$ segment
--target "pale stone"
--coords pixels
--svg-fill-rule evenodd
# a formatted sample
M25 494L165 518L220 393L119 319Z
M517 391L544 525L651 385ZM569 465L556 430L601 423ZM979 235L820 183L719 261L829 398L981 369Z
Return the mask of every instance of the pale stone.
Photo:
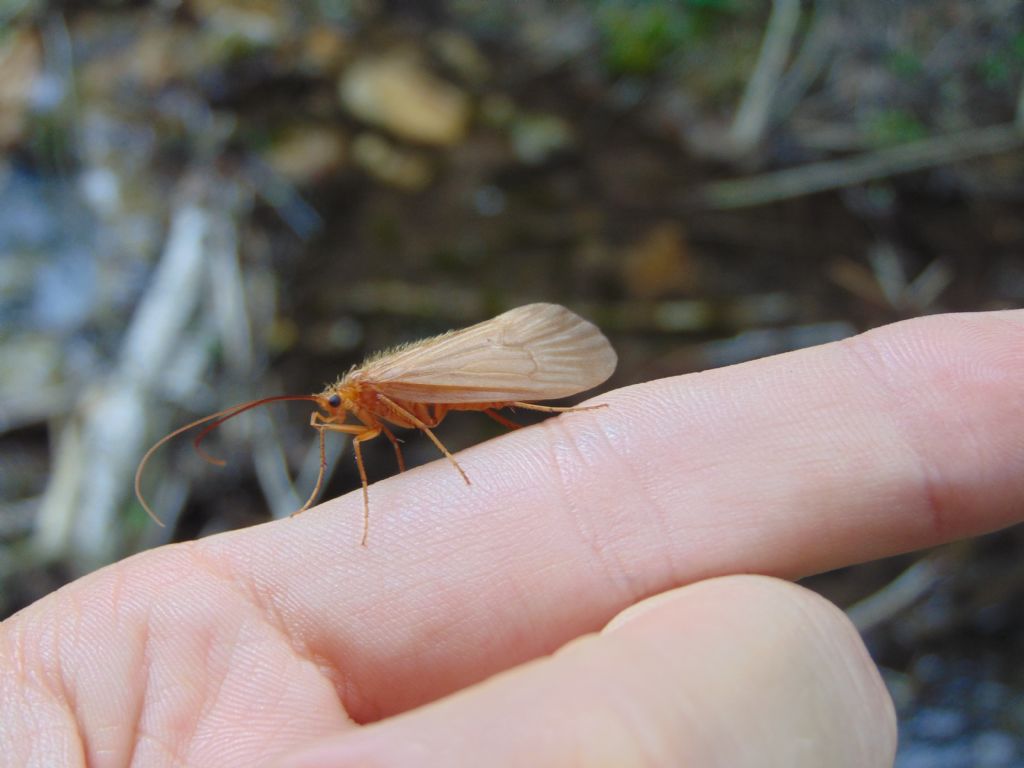
M387 184L409 192L421 190L429 184L433 177L433 168L428 159L421 154L406 148L396 146L380 135L368 133L363 133L356 137L352 144L352 156L355 163L377 179Z
M468 97L453 85L430 73L418 56L409 52L397 51L375 57L359 60L347 69L340 79L339 90L343 104L359 119L387 130L396 136L419 143L446 146L459 142L465 134L470 115L470 107Z
M344 165L347 154L346 137L338 130L327 126L303 125L293 127L276 140L265 155L267 162L278 172L294 183L301 184L310 183L336 172Z
M37 38L28 29L14 29L0 40L0 71L4 72L0 83L0 147L12 145L22 138L25 130L32 93L41 70L42 53Z

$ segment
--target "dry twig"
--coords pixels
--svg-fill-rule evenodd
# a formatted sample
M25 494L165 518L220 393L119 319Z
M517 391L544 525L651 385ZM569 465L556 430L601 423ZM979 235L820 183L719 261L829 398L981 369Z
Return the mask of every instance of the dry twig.
M729 141L736 153L741 156L745 155L759 143L769 122L778 85L790 54L800 15L800 0L774 0L772 12L770 16L757 63L746 87L729 134Z
M930 168L1017 149L1024 145L1024 130L1018 124L1004 124L951 135L935 137L837 160L821 162L745 178L708 184L698 191L694 204L702 208L724 210L762 205Z
M848 608L847 615L860 632L866 632L885 622L905 610L925 596L946 573L946 561L938 556L922 558L909 567L884 587Z
M181 338L196 309L206 265L206 239L218 211L211 211L204 183L197 186L193 180L185 183L186 199L174 213L168 238L154 277L128 327L117 366L109 378L80 400L77 411L64 420L64 434L38 519L35 542L45 555L55 557L68 550L80 566L87 568L106 561L116 552L115 519L130 484L129 479L142 448L147 419L147 404L174 354L180 349Z

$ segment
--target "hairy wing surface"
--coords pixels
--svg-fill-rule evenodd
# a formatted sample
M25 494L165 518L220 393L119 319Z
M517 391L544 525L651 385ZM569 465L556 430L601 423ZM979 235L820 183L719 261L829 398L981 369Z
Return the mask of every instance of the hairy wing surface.
M530 304L509 311L482 323L417 343L369 361L351 375L369 383L389 397L427 403L474 403L543 400L569 396L596 386L606 380L615 368L617 357L608 341L596 326L561 306L553 304Z

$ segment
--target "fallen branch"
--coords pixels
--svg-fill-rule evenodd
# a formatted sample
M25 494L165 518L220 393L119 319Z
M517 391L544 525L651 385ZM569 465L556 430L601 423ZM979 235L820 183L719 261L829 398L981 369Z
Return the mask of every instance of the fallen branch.
M793 62L779 83L770 115L771 122L775 124L784 121L797 106L812 85L826 68L841 32L836 0L817 0L809 29Z
M769 120L778 86L790 54L800 15L800 0L774 0L772 12L769 19L756 66L747 84L729 134L729 142L741 157L759 144Z
M906 610L921 599L932 590L948 570L948 562L943 557L926 557L914 563L884 587L848 608L846 612L850 620L861 633L867 632Z
M692 202L699 208L722 210L756 206L800 197L819 192L838 189L875 180L954 163L978 157L1011 151L1024 145L1024 128L1016 124L1004 124L961 133L931 138L837 160L821 162L740 179L710 183L700 189Z

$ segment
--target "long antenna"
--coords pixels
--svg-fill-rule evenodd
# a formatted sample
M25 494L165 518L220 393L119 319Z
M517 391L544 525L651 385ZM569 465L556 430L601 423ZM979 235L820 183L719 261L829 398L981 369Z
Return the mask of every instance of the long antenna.
M317 402L317 397L312 395L281 395L262 398L231 407L196 420L175 430L162 438L145 453L140 461L135 476L134 487L137 498L149 516L160 526L165 526L146 501L141 489L141 479L145 466L156 451L172 439L194 428L209 422L213 422L200 433L194 442L194 447L203 459L217 466L223 466L225 461L211 456L200 448L200 443L209 433L228 420L244 412L270 402L303 400Z

